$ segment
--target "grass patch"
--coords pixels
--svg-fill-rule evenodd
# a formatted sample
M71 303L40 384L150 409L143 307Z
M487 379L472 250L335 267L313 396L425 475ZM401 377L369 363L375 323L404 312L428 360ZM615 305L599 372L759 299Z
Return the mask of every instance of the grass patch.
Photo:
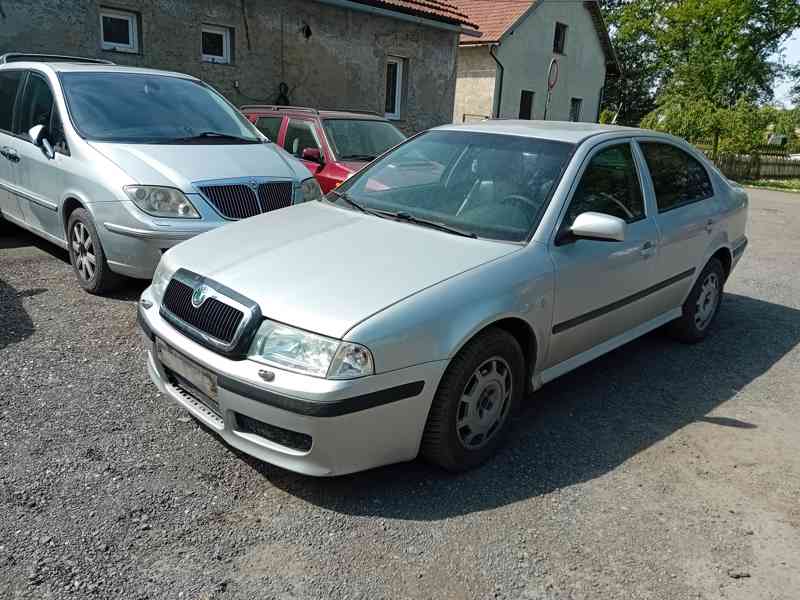
M753 187L790 192L800 192L800 179L794 178L796 179L782 179L778 180L774 179L769 179L747 180L740 182L743 185Z

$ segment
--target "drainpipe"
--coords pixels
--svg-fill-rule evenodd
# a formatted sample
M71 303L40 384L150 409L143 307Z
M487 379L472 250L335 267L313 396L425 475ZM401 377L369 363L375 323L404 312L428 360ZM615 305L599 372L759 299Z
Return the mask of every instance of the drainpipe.
M500 44L493 44L490 48L490 54L497 66L499 71L499 91L498 91L496 107L494 117L499 119L500 115L503 89L504 71L504 67L497 57L495 52L499 45Z

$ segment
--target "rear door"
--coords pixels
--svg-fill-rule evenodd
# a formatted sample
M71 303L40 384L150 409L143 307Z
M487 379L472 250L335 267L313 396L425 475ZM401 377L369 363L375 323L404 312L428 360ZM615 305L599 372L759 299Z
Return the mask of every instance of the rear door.
M61 240L65 238L59 215L59 202L65 186L65 172L71 160L64 136L61 118L55 103L54 94L47 77L42 73L30 71L16 113L17 149L20 159L16 171L16 183L19 203L26 222L37 230ZM55 151L54 158L49 158L43 149L34 145L28 135L29 130L38 124L45 127L45 135Z
M21 70L2 69L0 73L0 211L12 218L22 219L22 212L15 193L11 191L15 186L14 182L16 178L15 173L19 163L16 146L18 139L13 135L14 109L25 72Z
M656 222L660 232L659 268L665 279L674 279L675 283L666 288L657 297L663 311L680 306L687 295L705 257L714 232L719 226L715 219L719 210L719 204L710 176L702 163L683 149L664 140L650 139L639 139L637 143L641 149L647 167L646 182L654 195L657 209Z
M640 167L630 140L615 140L596 147L585 161L563 215L559 231L569 228L577 216L585 212L598 212L621 218L627 222L625 240L621 242L584 239L551 242L551 254L556 269L556 294L554 306L554 319L547 366L551 367L628 331L658 316L658 310L653 305L648 293L657 282L656 261L658 234L652 207L647 204L639 173Z

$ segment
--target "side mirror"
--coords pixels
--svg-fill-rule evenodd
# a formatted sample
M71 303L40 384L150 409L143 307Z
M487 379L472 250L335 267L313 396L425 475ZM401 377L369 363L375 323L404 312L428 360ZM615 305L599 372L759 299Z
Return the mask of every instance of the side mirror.
M46 156L50 159L54 158L55 153L47 137L46 129L42 124L33 126L28 130L28 135L32 143L36 146L42 149Z
M316 148L304 148L301 153L301 158L304 160L317 163L321 165L324 161L320 149Z
M627 223L623 219L603 213L593 212L585 212L577 216L571 227L558 236L557 243L561 244L580 239L620 242L624 241Z

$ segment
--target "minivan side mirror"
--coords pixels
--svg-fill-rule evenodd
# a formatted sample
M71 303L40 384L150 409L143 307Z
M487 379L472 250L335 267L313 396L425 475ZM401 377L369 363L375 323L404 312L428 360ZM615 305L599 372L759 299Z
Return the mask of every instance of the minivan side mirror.
M51 144L47 138L47 132L45 126L40 124L32 127L28 130L28 135L32 143L36 146L42 149L46 156L50 159L54 158L55 154Z
M607 214L595 212L586 212L578 215L571 226L563 231L557 238L557 244L562 244L579 239L620 242L624 241L627 223L623 219Z
M316 148L304 148L301 153L301 158L304 160L317 163L321 165L324 161L320 149Z

